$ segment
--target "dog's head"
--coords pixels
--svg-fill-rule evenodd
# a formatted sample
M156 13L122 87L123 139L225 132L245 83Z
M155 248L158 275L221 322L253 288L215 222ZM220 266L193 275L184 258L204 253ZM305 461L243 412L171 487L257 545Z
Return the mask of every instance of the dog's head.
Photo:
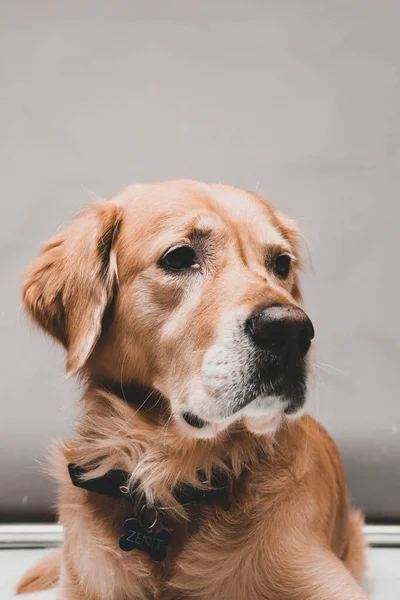
M298 280L299 260L297 245L298 232L293 222L256 194L222 185L177 181L164 183L132 186L111 200L92 205L69 226L55 235L26 274L23 291L25 305L35 321L67 348L67 373L72 374L83 371L94 381L133 382L158 391L169 401L174 423L193 437L210 437L240 418L249 429L257 433L269 432L276 427L282 414L293 417L300 414L306 401L308 354L314 334L313 327L302 307Z

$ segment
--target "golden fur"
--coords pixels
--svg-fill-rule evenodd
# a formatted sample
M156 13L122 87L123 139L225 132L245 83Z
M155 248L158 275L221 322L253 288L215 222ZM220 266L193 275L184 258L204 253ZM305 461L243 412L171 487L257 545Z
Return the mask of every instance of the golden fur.
M66 531L62 554L55 552L32 569L19 584L18 592L39 590L59 582L59 600L350 600L367 598L357 581L364 571L364 545L361 514L349 510L345 478L337 447L322 427L308 415L292 421L278 414L261 422L249 415L222 428L217 426L210 439L195 439L178 419L176 410L186 406L205 351L213 343L220 318L239 307L251 309L278 302L301 303L298 279L299 258L296 225L255 194L227 186L184 181L164 183L131 186L109 201L93 204L68 227L51 238L25 276L23 291L24 304L35 321L67 348L67 374L79 373L85 382L81 417L75 436L61 445L54 459L59 485L59 518ZM139 481L144 500L163 505L163 525L174 533L167 559L159 565L140 552L124 554L117 547L124 520L134 514L131 502L106 498L72 486L66 464L76 462L94 478L118 467L131 473L131 482ZM213 266L201 289L187 290L182 283L161 274L156 260L175 239L186 239L188 228L211 241ZM209 474L214 466L229 470L237 488L227 505L183 507L175 502L170 491L181 482L196 483L199 468ZM106 381L135 382L163 393L150 409L134 405L105 389ZM265 267L265 256L282 248L292 254L295 267L286 281L275 281Z

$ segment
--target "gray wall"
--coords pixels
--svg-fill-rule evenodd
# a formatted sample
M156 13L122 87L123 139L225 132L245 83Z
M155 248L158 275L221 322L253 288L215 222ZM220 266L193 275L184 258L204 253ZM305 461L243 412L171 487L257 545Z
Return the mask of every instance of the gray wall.
M63 382L63 353L30 327L20 310L19 275L36 254L39 243L90 199L89 189L106 197L131 182L182 176L227 182L261 191L300 221L313 262L305 277L305 298L317 329L318 381L312 409L337 440L344 456L354 502L365 507L371 517L400 519L400 452L398 274L400 115L400 6L396 0L233 0L196 2L188 0L24 2L0 0L1 80L0 112L1 116L0 159L2 176L1 277L1 394L0 511L10 518L44 517L48 513L54 490L41 470L52 438L69 429L78 394L72 382Z

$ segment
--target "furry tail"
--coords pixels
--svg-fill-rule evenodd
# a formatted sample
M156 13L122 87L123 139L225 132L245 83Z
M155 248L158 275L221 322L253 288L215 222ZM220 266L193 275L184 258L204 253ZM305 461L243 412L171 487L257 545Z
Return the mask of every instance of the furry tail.
M59 581L61 561L61 548L57 548L44 556L43 558L24 574L22 578L17 585L16 590L16 594L31 593L41 591L50 588L55 587Z

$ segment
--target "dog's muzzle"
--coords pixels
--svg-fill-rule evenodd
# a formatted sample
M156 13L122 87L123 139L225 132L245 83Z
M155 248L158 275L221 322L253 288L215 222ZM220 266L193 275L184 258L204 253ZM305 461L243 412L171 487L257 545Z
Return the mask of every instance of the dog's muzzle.
M296 415L304 405L306 400L308 363L307 356L314 334L314 328L309 318L301 308L291 305L274 304L258 310L242 321L238 320L236 325L227 326L225 331L205 355L202 371L203 384L207 394L207 401L202 405L194 406L194 411L190 410L181 415L186 423L193 428L200 430L210 422L218 422L230 420L239 412L246 416L265 418L270 412L273 406L278 407L288 415Z

